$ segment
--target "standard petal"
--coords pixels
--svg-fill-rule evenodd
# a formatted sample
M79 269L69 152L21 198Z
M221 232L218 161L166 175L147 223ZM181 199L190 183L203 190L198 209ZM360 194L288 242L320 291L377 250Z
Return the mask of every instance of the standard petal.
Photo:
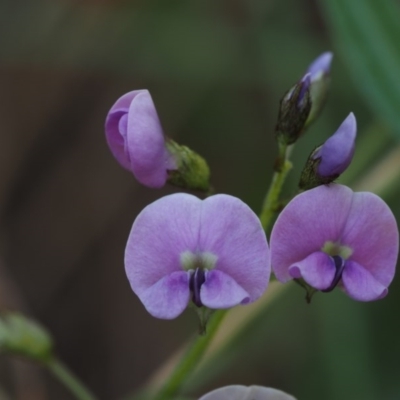
M258 218L248 206L237 198L227 195L216 195L208 198L203 202L199 243L200 251L213 253L218 257L215 269L223 272L229 276L250 295L250 303L260 297L267 287L270 274L270 252L264 231Z
M232 385L217 389L201 397L199 400L296 400L295 398L281 391L276 389L258 386L252 386L248 387L240 385Z
M141 90L137 90L131 91L125 94L118 99L111 108L109 112L122 111L128 112L131 103L136 96L142 93L147 93L149 92L145 89L139 89Z
M128 116L127 133L127 141L132 170L138 181L147 186L157 188L161 187L165 184L167 177L167 170L176 168L172 159L165 146L165 141L163 132L154 103L148 91L143 91L136 96L130 105Z
M285 282L292 278L289 272L289 267L315 252L320 251L327 241L337 241L341 236L350 209L353 193L348 187L332 184L320 186L302 193L293 199L280 214L273 228L270 239L272 268L278 280Z
M366 192L354 193L352 205L347 219L341 240L342 244L351 247L353 251L350 260L355 261L371 273L382 285L387 286L390 284L394 276L399 247L399 235L396 220L390 209L381 198L372 193Z
M205 283L201 286L200 297L202 304L212 309L223 309L233 307L239 304L244 304L249 302L250 296L237 282L224 272L216 270L212 270L207 273Z
M327 289L331 284L335 276L336 269L332 258L325 253L318 251L308 256L304 259L296 263L289 267L289 274L294 278L303 278L308 284L316 289L321 290Z
M345 292L352 298L359 301L371 301L380 299L386 296L388 292L387 287L378 281L370 272L357 262L348 260L346 263L342 276L342 282Z
M188 304L190 295L189 284L189 277L187 272L183 271L174 272L161 279L153 285L145 290L139 297L148 312L154 317L164 319L174 319L184 311Z
M131 166L129 155L126 148L126 136L120 130L120 122L121 118L127 115L131 102L136 96L142 92L142 90L136 90L125 94L118 99L111 108L106 119L105 126L106 140L113 155L121 165L123 168L130 170Z
M180 260L181 254L186 251L196 252L197 247L202 201L193 195L179 193L167 196L160 199L147 206L137 217L132 227L128 240L125 252L125 270L133 291L141 298L145 292L163 278L177 271L182 271Z

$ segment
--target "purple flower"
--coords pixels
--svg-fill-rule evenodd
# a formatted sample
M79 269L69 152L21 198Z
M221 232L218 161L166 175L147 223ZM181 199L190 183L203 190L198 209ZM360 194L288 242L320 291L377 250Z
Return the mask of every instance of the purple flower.
M333 56L333 53L329 52L324 52L326 53L323 53L314 60L309 66L307 70L307 72L311 74L311 82L314 82L319 79L324 75L328 75L330 73L330 69Z
M265 387L257 386L250 386L248 387L240 385L232 385L217 389L201 397L199 400L268 400L296 400L295 398L279 390Z
M176 162L166 147L163 131L150 93L146 90L137 90L128 93L119 98L111 108L107 116L105 125L106 139L113 155L124 168L132 172L140 183L149 187L156 188L163 187L168 177L168 171L177 169Z
M205 306L211 309L222 309L255 301L266 289L270 273L269 249L263 229L258 218L248 206L237 198L227 195L215 195L203 200L191 195L179 193L164 197L147 206L138 216L133 225L128 241L125 254L125 269L133 291L137 294L149 313L155 317L166 319L173 319L183 312L191 299L196 306Z
M323 177L338 176L344 172L350 164L354 155L357 126L355 117L353 113L350 113L337 130L317 151L313 156L314 160L320 158L320 162L317 169L318 174Z
M355 193L346 186L332 184L316 187L295 197L280 214L271 234L271 251L272 267L277 279L283 282L293 279L302 279L313 288L323 291L332 291L337 284L353 299L361 301L370 301L382 298L388 293L388 287L394 276L398 250L398 231L395 218L386 203L377 196L368 192Z

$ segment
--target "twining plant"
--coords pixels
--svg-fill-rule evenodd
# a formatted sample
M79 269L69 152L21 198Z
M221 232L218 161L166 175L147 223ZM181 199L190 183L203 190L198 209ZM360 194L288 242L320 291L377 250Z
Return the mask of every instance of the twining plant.
M355 193L348 187L334 183L350 164L354 153L357 127L354 114L350 113L335 132L326 142L312 150L301 173L296 195L289 201L280 199L281 188L292 165L289 159L291 148L320 114L328 93L332 55L329 51L318 57L309 67L304 75L282 98L275 132L279 151L274 167L274 174L259 217L241 200L228 194L215 194L210 184L210 171L205 159L190 149L165 136L151 95L147 90L133 90L117 100L108 113L105 126L107 143L116 160L142 184L151 188L159 188L168 183L185 190L194 190L198 195L178 193L163 197L144 208L133 223L125 251L125 270L133 291L154 318L175 319L189 306L199 315L199 336L188 348L181 361L162 387L156 390L150 388L136 398L162 400L177 399L185 382L192 373L218 329L229 308L257 301L267 289L271 273L282 283L293 280L305 288L308 302L316 292L329 292L338 287L354 300L371 301L385 297L395 272L399 240L396 220L386 203L375 194L365 192ZM56 374L79 399L95 399L91 393L56 360L51 349L51 340L40 327L19 316L7 315L0 322L0 349L40 361ZM246 399L261 400L294 400L292 396L275 389L252 386L235 385L218 389L203 396L200 400ZM271 230L270 245L265 234Z

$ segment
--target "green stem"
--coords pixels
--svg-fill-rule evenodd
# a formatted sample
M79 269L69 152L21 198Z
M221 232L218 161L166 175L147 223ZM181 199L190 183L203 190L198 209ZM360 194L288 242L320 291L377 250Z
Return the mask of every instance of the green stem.
M203 355L209 344L215 335L223 319L226 314L227 310L218 310L212 316L207 326L207 333L203 336L198 336L191 345L190 345L182 359L165 384L153 399L157 400L166 400L175 398L186 379L192 372Z
M264 201L260 218L264 231L268 228L271 222L273 217L279 208L279 198L282 187L288 173L292 169L292 164L289 160L285 159L279 171L276 171L273 176L272 182Z
M96 398L68 369L62 362L55 358L53 358L48 362L47 361L46 366L51 372L69 391L75 395L76 399L83 400L96 400Z
M182 359L165 384L155 396L154 400L165 400L174 398L177 394L198 363L218 329L226 313L226 310L217 310L214 314L208 324L206 335L198 337L187 350ZM269 189L266 196L260 217L262 225L265 231L269 227L273 217L278 210L280 193L286 177L292 166L291 162L287 158L287 145L280 145L277 166Z

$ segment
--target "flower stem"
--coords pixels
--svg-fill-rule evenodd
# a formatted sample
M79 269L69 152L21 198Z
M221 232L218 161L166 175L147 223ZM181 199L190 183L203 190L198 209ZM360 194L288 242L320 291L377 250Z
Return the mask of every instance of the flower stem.
M282 163L281 162L278 170L274 172L273 178L269 189L267 193L265 198L260 216L260 219L264 230L267 230L271 222L274 215L279 209L279 198L282 187L288 173L292 167L292 163L287 159L286 152L286 148L280 151L280 158L283 152L285 155Z
M223 319L226 314L227 310L217 310L211 317L207 327L207 331L205 335L197 337L189 346L185 354L165 384L154 397L155 400L163 400L174 399L187 378L193 371L199 361L216 333Z
M189 347L181 360L163 387L154 395L154 400L164 400L173 399L177 394L186 380L191 374L203 355L218 329L227 311L225 310L218 310L213 314L207 327L207 333L203 336L198 336ZM268 229L273 217L278 210L280 193L286 177L292 166L291 162L287 158L287 145L279 145L279 154L272 182L265 198L260 218L264 230Z
M62 362L55 358L51 358L45 365L51 372L70 392L74 394L75 398L81 400L96 400L96 398L72 373Z

